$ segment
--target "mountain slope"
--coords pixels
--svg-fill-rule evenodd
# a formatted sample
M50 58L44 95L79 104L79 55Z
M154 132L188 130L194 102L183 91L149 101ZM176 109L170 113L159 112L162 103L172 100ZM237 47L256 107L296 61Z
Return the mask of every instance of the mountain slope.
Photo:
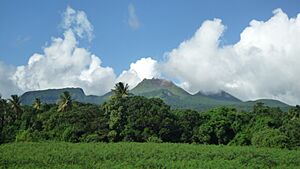
M256 103L260 102L263 103L268 106L271 107L278 107L282 110L287 112L290 107L291 106L287 104L277 100L271 99L257 99L259 100L250 101L246 101L239 104L235 105L235 107L241 108L241 109L249 111L250 109L251 111L253 107Z
M241 102L241 100L224 91L219 91L221 92L213 93L205 93L199 92L194 95L194 96L198 95L205 96L209 98L222 101L222 100L225 101L240 102Z
M30 91L26 92L22 95L21 96L21 103L24 105L31 105L35 100L35 98L39 98L43 103L52 104L56 103L60 96L63 92L68 91L71 95L72 99L79 102L87 103L91 103L98 104L103 101L101 96L96 96L90 95L92 96L86 96L84 92L81 88L64 88L62 89L50 89L44 90Z
M241 102L240 100L224 92L220 96L214 95L206 95L200 92L194 95L190 94L183 89L175 85L173 82L162 79L156 79L145 79L140 83L133 89L131 91L132 94L144 96L149 98L153 97L157 97L162 99L173 108L187 108L201 110L205 110L214 107L222 105L230 105Z

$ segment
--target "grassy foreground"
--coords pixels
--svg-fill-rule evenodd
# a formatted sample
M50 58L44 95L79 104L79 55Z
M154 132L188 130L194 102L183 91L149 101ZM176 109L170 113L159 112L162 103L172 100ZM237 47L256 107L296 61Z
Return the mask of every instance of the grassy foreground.
M82 143L76 144L60 142L43 142L41 143L13 143L0 145L0 168L26 168L30 169L37 168L124 168L212 168L287 168L300 168L300 151L294 151L274 149L247 147L214 146L212 145L198 145L178 144L164 143L160 144L154 143Z

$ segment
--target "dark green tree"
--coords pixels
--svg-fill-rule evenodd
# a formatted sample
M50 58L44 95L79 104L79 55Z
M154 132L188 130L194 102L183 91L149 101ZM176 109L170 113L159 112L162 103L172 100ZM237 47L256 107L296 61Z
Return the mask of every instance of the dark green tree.
M180 127L181 134L180 141L182 142L191 143L194 141L195 141L193 137L197 129L200 125L202 123L202 119L200 115L197 111L191 110L176 110L175 113L178 119L178 123Z

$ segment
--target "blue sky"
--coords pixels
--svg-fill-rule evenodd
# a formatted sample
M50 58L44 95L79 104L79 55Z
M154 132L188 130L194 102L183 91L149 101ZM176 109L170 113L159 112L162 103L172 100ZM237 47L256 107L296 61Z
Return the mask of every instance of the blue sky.
M0 4L0 94L7 98L12 94L21 94L26 91L52 88L75 87L81 87L88 94L102 95L109 91L115 83L121 81L127 83L132 88L145 78L165 78L173 81L178 85L192 94L199 92L214 93L224 90L243 100L251 100L265 98L278 99L290 104L300 104L300 98L300 54L300 6L298 0L234 0L222 1L212 0L206 1L160 0L142 1L138 0L100 1L40 1L2 0Z
M117 75L123 70L128 69L130 64L140 58L150 56L157 60L162 60L164 53L176 48L182 41L190 38L202 23L205 20L216 18L220 18L227 28L222 39L222 44L231 44L238 41L241 32L249 23L252 19L261 20L265 20L271 17L273 9L280 8L290 16L295 16L300 10L299 1L295 0L263 0L249 0L241 1L237 0L225 1L210 0L208 1L201 1L193 0L189 1L177 0L178 1L170 0L162 1L158 0L148 1L90 1L87 3L83 1L47 1L49 2L34 0L25 1L17 0L3 0L0 6L0 18L1 22L0 33L0 60L8 64L17 65L21 65L25 64L33 53L41 52L46 42L50 42L52 37L60 37L63 31L60 26L62 15L68 5L75 9L84 11L87 15L89 20L94 27L94 38L91 43L83 40L80 45L90 49L90 51L101 58L103 65L113 67ZM131 29L127 22L128 16L128 4L134 4L136 14L140 23L140 27L135 30Z

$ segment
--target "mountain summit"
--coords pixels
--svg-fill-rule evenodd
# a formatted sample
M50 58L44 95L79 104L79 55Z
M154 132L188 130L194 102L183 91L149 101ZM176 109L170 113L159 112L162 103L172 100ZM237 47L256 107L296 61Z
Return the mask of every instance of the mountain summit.
M163 79L153 78L151 79L145 79L142 81L135 87L131 90L131 93L138 95L144 95L147 93L149 93L157 91L168 91L172 93L173 94L180 96L184 96L191 95L183 89L177 86L171 81L170 81Z

